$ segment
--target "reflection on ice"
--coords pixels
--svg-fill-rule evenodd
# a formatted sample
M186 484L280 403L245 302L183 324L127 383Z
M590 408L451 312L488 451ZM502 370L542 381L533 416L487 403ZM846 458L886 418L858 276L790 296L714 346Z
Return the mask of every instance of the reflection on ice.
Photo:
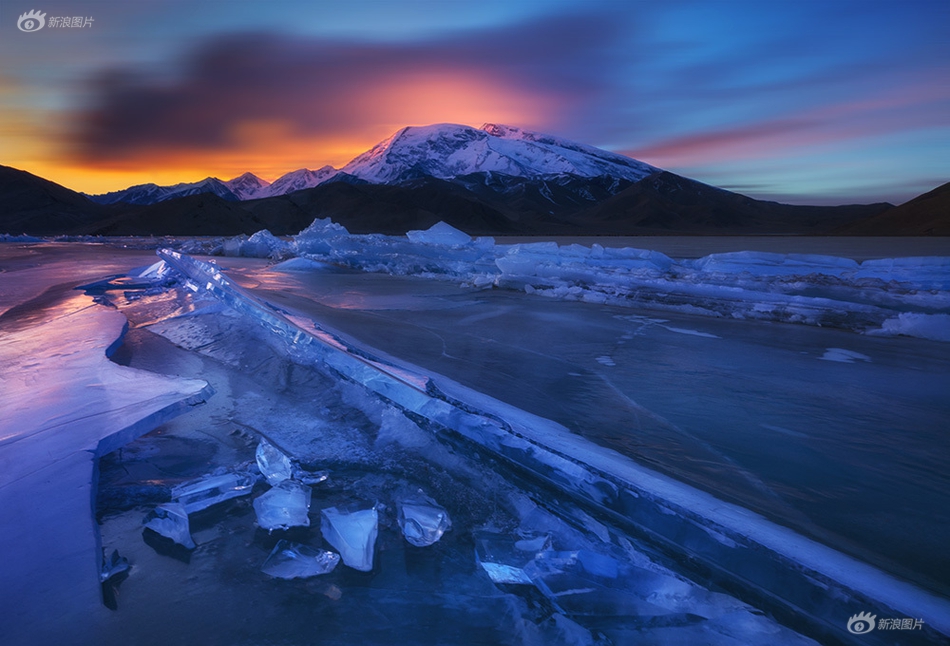
M270 485L273 486L285 480L290 479L292 475L292 471L290 459L281 451L269 443L266 439L262 438L256 450L256 461L260 471Z
M329 573L335 568L340 559L339 555L329 551L315 549L310 547L282 539L276 545L261 568L263 572L273 577L282 579L305 578Z
M309 511L312 493L310 487L287 479L254 500L253 504L257 515L257 521L259 526L270 531L298 526L309 526Z
M171 493L173 500L183 506L187 514L191 514L230 499L251 494L257 480L255 476L247 473L233 472L227 472L218 474L213 474L191 481L184 483L172 488Z
M422 547L430 545L438 541L444 532L451 528L451 521L447 511L423 494L419 493L398 502L398 520L404 536L408 542L415 546Z
M159 506L147 515L143 522L145 527L163 536L188 549L194 549L196 546L190 534L188 516L184 506L178 503L166 503Z
M352 511L342 510L334 507L323 509L321 513L321 529L324 539L339 551L345 565L361 571L371 571L373 567L375 546L378 530L378 515L375 504L371 508Z

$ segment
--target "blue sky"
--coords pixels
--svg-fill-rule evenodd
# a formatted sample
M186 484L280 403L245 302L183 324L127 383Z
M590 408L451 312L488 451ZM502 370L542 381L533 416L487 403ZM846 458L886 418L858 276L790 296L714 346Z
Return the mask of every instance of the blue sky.
M186 2L174 0L27 2L3 0L0 10L0 136L4 162L78 189L96 193L147 181L192 181L212 174L226 179L248 169L270 180L295 168L342 164L404 124L501 122L546 132L627 154L680 174L755 197L800 203L902 202L949 180L950 172L950 2L931 0L911 2L772 1L574 2L312 2ZM91 17L87 28L46 27L31 34L17 30L17 17L33 9L51 17Z

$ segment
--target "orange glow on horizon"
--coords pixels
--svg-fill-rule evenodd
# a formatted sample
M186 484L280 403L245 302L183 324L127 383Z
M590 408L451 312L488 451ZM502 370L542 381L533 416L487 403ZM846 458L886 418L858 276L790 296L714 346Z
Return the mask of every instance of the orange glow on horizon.
M487 121L533 127L543 126L548 112L544 97L473 75L462 75L456 72L422 73L395 78L386 84L367 87L356 96L344 97L352 117L350 126L331 132L305 133L297 124L283 120L245 121L232 125L227 146L217 149L152 148L136 151L121 159L82 161L54 139L32 137L28 148L24 146L8 156L5 163L78 191L94 194L123 189L132 185L148 183L163 185L197 181L212 176L227 180L249 171L270 182L286 173L302 168L316 169L329 164L337 169L404 126L438 123L458 123L478 127ZM325 95L319 95L313 101L327 100Z

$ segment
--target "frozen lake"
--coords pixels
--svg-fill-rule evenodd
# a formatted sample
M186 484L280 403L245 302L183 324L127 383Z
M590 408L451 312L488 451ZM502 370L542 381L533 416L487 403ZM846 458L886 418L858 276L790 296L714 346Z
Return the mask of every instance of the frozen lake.
M284 351L247 312L239 314L181 282L151 288L146 278L120 278L100 289L100 306L71 288L156 262L154 253L93 244L0 244L0 329L6 336L35 327L30 354L43 355L41 325L61 325L80 338L98 329L91 358L119 332L90 320L86 329L63 317L76 309L129 318L131 329L111 358L145 396L151 383L193 394L205 382L216 392L206 402L138 440L126 432L124 449L102 456L97 507L102 546L128 557L134 569L119 591L119 610L112 613L87 595L54 612L10 595L26 576L8 569L3 624L15 645L38 633L68 644L76 616L98 643L136 643L136 639L232 643L306 643L318 625L324 642L489 643L810 643L785 626L815 630L785 614L783 626L705 581L690 581L649 543L573 508L552 489L453 444L444 445L383 402ZM950 441L944 432L950 415L950 342L862 332L900 313L919 313L937 337L946 305L940 288L882 288L880 266L859 268L808 258L794 261L837 273L833 281L787 279L779 289L792 290L790 311L820 312L795 324L690 312L687 302L696 280L692 266L671 270L687 287L660 310L638 302L586 302L494 288L479 277L486 266L476 253L472 270L436 249L460 276L444 280L372 273L315 262L280 271L264 258L218 258L225 274L267 309L276 307L305 328L317 323L340 339L439 381L444 378L497 402L558 423L579 437L781 525L947 598L950 567L944 548L950 536ZM213 471L253 461L254 447L263 436L311 468L329 469L330 480L312 487L311 525L271 535L256 525L250 500L244 497L190 517L196 549L186 556L143 535L141 518L175 486ZM280 537L320 546L320 509L375 499L381 509L375 568L367 574L343 567L315 579L282 581L260 574L260 565ZM549 535L556 550L588 550L634 576L624 585L549 556L537 559L536 588L493 584L472 558L485 528L515 537ZM400 492L420 489L436 497L452 516L453 528L431 548L407 547L396 521ZM774 263L773 257L731 257L719 262L717 303L745 314L762 308L748 294L769 294L769 278L730 277L730 263ZM31 555L16 572L39 562L45 587L68 599L76 580L57 580L41 549L22 550L18 534L5 542L10 553ZM45 363L20 356L0 374L6 380L43 368L52 384L63 383L55 350ZM851 260L899 257L880 240L849 240ZM20 394L16 416L3 409L4 431L33 425L28 396ZM82 368L72 396L110 407ZM933 287L950 278L937 262L922 270L908 275ZM77 528L89 521L88 506L72 510L66 500L55 511ZM56 516L47 514L38 525L45 544L61 542ZM21 490L0 481L5 510L21 509ZM91 430L81 409L66 405L62 415L82 433ZM842 327L821 327L838 302L859 314L831 320ZM594 586L557 602L556 585ZM97 479L86 456L70 477L89 467L85 502ZM689 240L681 257L700 258L702 240ZM820 618L843 634L847 615ZM38 454L28 458L51 474L57 467ZM735 303L721 297L738 286L744 290ZM710 251L736 250L713 238ZM34 402L37 413L50 410L49 399ZM345 249L361 249L361 240L344 240ZM791 246L789 253L829 251ZM251 497L257 500L268 486L257 484ZM930 246L913 255L940 255ZM83 445L62 445L80 456ZM55 477L41 486L56 491Z
M950 538L950 437L945 433L950 412L950 344L903 338L883 339L823 328L722 319L546 299L496 290L468 290L414 278L373 274L277 272L245 267L228 273L268 302L301 311L366 346L372 347L538 415L555 420L575 432L727 500L731 500L851 554L948 592L950 557L940 549Z
M529 243L543 241L555 241L559 244L579 244L587 246L598 244L607 247L631 247L655 250L675 258L699 258L708 254L743 251L830 255L861 261L870 259L918 256L950 256L950 240L943 237L919 237L775 236L581 236L540 238L534 237L500 236L495 239L500 244Z

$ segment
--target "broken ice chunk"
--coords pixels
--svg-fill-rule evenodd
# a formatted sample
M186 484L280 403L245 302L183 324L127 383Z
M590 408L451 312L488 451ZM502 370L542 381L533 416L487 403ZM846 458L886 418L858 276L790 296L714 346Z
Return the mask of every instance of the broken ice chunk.
M427 497L420 495L398 502L398 522L407 541L413 545L420 547L428 546L438 541L441 537L451 526L451 521L447 511Z
M174 501L181 504L189 515L229 499L250 494L257 480L256 476L246 473L228 472L221 474L214 474L181 484L172 489L171 494Z
M107 559L105 559L100 573L100 581L105 582L112 578L129 571L131 566L127 558L120 557L117 550L113 550L111 556Z
M262 438L256 450L256 462L261 473L266 479L269 485L273 486L283 481L290 479L292 475L292 466L289 458L281 451L269 443L266 439Z
M329 472L325 470L311 471L295 465L293 468L293 479L294 479L304 484L313 485L324 482L329 477Z
M271 576L284 579L303 578L329 573L336 567L340 559L338 554L328 551L315 549L302 544L294 543L281 539L275 546L262 567L262 571Z
M551 548L551 539L549 535L531 536L518 540L503 534L484 531L476 533L475 538L477 562L486 572L494 583L509 584L532 584L532 580L524 568L541 552Z
M406 233L407 238L415 243L445 245L451 246L468 244L472 239L469 235L453 227L442 221L441 221L426 230L413 230Z
M272 531L276 529L287 529L294 526L309 526L309 519L308 515L311 499L311 487L289 480L282 482L254 500L253 504L256 512L258 525L263 528Z
M321 530L324 538L339 551L345 565L361 571L371 571L373 567L374 552L378 529L378 517L376 506L370 508L353 511L339 509L334 507L322 510Z
M183 505L176 503L165 503L157 507L148 514L143 522L145 527L161 535L190 550L196 547L191 537L187 513Z

